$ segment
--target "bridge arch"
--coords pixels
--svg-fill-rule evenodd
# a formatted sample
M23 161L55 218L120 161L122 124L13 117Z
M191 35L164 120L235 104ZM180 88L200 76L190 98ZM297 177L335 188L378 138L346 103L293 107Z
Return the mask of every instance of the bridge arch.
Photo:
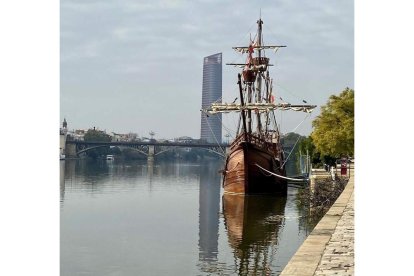
M96 145L98 146L93 146L84 148L80 150L77 150L76 153L77 156L82 153L86 152L90 150L99 148L104 147L108 147L108 145ZM129 148L142 154L146 156L148 156L148 153L145 152L140 149L137 148L133 146L121 145L116 145L115 147Z
M99 148L104 147L109 147L106 145L100 145L96 146L93 146L84 148L80 150L76 150L76 155L78 155L82 153L86 152L90 150Z

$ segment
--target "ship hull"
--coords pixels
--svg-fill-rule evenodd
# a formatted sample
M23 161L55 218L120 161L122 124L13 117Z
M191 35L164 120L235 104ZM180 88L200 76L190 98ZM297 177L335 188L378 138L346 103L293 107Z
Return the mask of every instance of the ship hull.
M261 149L252 144L244 142L232 149L227 158L226 163L223 182L224 192L226 193L245 194L276 194L284 196L287 194L287 180L274 175L286 176L285 170L280 168L280 162L271 152Z

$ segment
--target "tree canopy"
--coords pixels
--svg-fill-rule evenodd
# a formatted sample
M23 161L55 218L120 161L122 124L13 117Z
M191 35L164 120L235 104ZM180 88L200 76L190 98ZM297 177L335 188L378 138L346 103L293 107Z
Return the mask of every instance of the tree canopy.
M103 131L98 130L94 129L90 129L85 133L84 140L86 141L103 142L107 142L111 141L111 137ZM104 146L106 147L101 147L94 149L92 149L86 152L87 156L92 157L90 158L96 159L102 156L108 155L110 147L108 146Z
M102 131L93 129L89 129L85 134L84 139L86 141L90 141L99 142L97 141L103 142L107 142L111 141L111 137L109 135Z
M354 156L354 89L347 88L338 95L340 96L331 95L326 105L321 107L321 114L312 122L313 130L311 136L316 149L322 156L330 156L338 158L342 156Z

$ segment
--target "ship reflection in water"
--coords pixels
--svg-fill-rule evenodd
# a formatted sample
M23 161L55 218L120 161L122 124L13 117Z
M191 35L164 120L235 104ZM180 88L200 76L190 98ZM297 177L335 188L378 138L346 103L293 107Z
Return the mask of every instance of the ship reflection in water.
M268 275L272 270L271 265L274 256L278 233L283 216L286 203L286 197L254 196L233 195L223 194L223 205L224 223L227 231L229 246L233 249L237 272L240 276L250 273L257 274L264 274Z
M221 178L214 166L206 166L201 169L200 176L199 205L199 262L198 266L201 272L213 275L229 274L234 275L274 275L279 270L277 256L279 231L285 220L284 216L287 198L270 196L221 194ZM222 208L220 213L220 203L222 203ZM221 244L226 243L228 247ZM221 225L224 229L219 229Z

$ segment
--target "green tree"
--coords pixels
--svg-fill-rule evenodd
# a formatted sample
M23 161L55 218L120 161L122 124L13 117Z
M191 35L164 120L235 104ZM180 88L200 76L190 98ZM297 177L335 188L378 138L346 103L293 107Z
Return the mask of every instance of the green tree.
M111 141L111 137L103 131L97 130L95 128L93 129L89 129L85 134L84 139L85 141L102 142L109 142Z
M321 107L321 114L312 122L313 130L311 136L316 149L323 156L328 156L338 158L342 156L353 156L354 152L354 89L347 88L338 95L340 96L331 95L326 105Z
M111 137L103 131L98 130L94 129L89 129L85 134L84 139L85 141L96 142L109 142L111 141ZM86 152L87 156L96 159L109 153L109 146L105 147L102 147L94 149L92 149Z
M300 143L299 144L299 152L303 154L309 154L309 155L311 159L311 163L315 165L316 164L320 164L321 162L320 152L317 151L315 146L313 142L313 140L311 136L301 139Z
M316 149L315 145L311 136L310 136L301 140L299 144L299 149L302 154L304 154L308 153L311 159L311 163L316 167L321 167L324 165L322 164L334 165L337 158L329 155L323 155Z

